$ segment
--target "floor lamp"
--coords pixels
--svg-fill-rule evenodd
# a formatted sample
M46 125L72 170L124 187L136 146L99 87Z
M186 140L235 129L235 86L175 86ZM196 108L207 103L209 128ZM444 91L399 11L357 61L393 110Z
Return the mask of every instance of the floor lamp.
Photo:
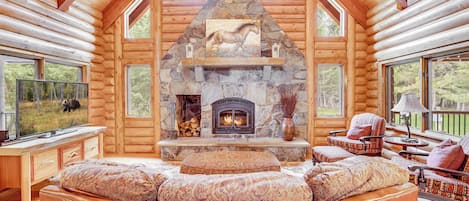
M396 112L400 112L400 115L404 118L405 124L407 128L407 138L403 138L402 141L411 143L414 142L418 142L418 140L414 138L411 138L411 134L409 125L410 123L410 119L411 113L419 113L428 112L428 110L421 104L419 99L415 94L411 93L405 93L407 94L402 94L402 95L398 103L391 110L391 111Z

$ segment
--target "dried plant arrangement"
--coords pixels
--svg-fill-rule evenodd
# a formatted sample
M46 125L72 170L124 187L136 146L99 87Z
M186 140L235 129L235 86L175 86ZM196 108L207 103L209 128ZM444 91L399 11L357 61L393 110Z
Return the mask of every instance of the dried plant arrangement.
M282 108L284 118L292 118L295 110L295 108L297 101L297 92L299 88L300 87L296 84L282 84L278 86L278 90L280 94L280 98L281 110Z

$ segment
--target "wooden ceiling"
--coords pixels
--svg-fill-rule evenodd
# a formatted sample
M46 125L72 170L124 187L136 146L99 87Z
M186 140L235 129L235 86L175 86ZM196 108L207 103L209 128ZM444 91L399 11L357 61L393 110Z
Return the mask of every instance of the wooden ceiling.
M75 0L83 4L89 5L91 7L96 9L97 10L103 11L105 7L113 1L122 1L120 0Z
M75 0L81 3L89 5L94 8L103 12L104 19L103 20L103 28L110 26L118 16L120 16L133 0ZM338 0L345 8L348 13L352 15L357 22L366 28L366 14L369 9L379 4L390 0Z

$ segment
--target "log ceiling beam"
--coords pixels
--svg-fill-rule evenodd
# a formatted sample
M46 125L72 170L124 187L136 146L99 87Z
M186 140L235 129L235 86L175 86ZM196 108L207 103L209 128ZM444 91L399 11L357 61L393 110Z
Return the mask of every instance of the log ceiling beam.
M364 4L359 1L353 0L338 0L339 3L344 6L345 10L364 28L366 29L367 27L366 23L367 19L366 15L368 10L368 7Z
M340 24L340 14L338 10L327 0L319 0L320 3L324 9L329 15L330 16L339 24Z
M103 30L107 30L125 11L134 1L135 0L113 0L104 8L103 13Z
M129 16L129 27L131 27L133 26L135 22L137 22L140 18L146 11L149 7L150 3L150 0L142 0L142 1L134 11Z
M75 0L57 0L57 8L60 10L65 12L66 11L67 11L74 1Z

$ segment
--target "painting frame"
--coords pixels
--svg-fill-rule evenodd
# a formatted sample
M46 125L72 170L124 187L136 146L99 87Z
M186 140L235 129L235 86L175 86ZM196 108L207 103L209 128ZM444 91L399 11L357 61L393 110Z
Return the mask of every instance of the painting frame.
M260 20L246 19L206 19L206 47L205 52L207 57L261 57L261 33Z

